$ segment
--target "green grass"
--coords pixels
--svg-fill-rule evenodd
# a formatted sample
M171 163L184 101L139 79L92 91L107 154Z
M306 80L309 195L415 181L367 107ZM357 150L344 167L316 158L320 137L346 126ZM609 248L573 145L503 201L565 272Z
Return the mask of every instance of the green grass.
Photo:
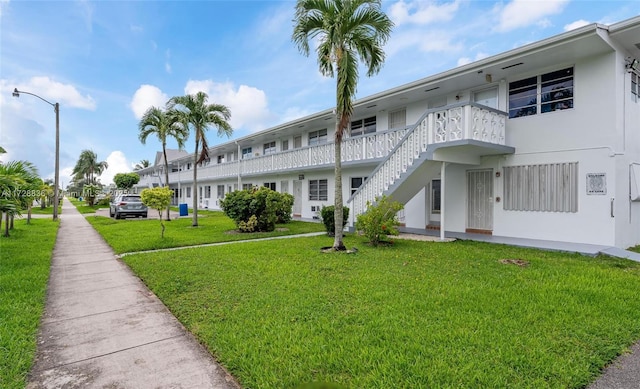
M52 215L53 213L53 206L48 206L43 209L38 205L32 207L32 214L37 214ZM58 213L61 214L62 212L62 207L58 207ZM27 210L25 210L20 212L26 216L27 214Z
M105 239L117 253L158 249L228 241L232 241L324 231L324 225L317 223L295 221L285 224L276 226L276 231L265 233L236 233L234 222L221 212L207 211L199 212L198 227L192 227L192 218L180 218L165 223L166 228L165 237L161 238L160 220L119 220L98 216L91 216L86 218Z
M606 257L589 258L578 255L464 241L450 243L399 241L389 247L371 248L361 238L348 235L345 240L347 247L358 246L358 254L321 254L318 249L333 242L329 237L302 238L133 255L123 258L192 333L248 388L294 388L309 382L329 382L349 388L487 387L550 388L581 388L594 380L604 366L640 337L640 264ZM531 262L527 268L498 262L506 258L519 258Z
M49 274L50 261L55 240L58 224L48 219L33 219L28 226L25 220L15 220L15 227L9 238L0 236L0 387L4 389L25 387L26 379L35 354L37 332L44 305L46 286Z
M76 208L81 214L87 214L94 213L99 209L109 208L109 205L97 205L89 206L84 200L80 202L77 198L67 197L70 201Z

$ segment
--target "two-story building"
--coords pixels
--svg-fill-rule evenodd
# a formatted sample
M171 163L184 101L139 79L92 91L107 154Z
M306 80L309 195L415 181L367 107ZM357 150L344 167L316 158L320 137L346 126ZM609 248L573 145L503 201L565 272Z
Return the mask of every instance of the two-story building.
M405 204L402 222L410 228L493 234L499 236L594 244L624 248L640 244L640 103L638 81L640 77L640 16L610 26L593 24L357 100L348 136L342 143L343 194L351 211L349 226L375 197L384 194ZM192 188L193 155L177 157L170 160L169 183L175 194L174 202L191 204L193 191L197 189L202 208L219 209L219 199L232 190L259 185L295 195L294 214L304 218L313 218L321 206L333 204L334 183L333 138L336 117L329 109L210 148L211 159L198 168L198 189ZM161 184L162 163L140 171L140 188Z

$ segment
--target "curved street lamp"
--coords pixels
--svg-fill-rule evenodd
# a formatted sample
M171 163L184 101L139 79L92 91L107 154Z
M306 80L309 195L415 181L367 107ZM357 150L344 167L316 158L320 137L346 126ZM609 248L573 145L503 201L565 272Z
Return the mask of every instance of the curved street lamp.
M52 103L38 95L28 92L24 91L20 91L15 87L12 96L15 97L19 97L21 93L31 95L36 97L54 107L54 111L56 115L56 129L55 152L55 161L54 190L54 196L53 219L55 222L58 218L59 192L59 123L59 103Z

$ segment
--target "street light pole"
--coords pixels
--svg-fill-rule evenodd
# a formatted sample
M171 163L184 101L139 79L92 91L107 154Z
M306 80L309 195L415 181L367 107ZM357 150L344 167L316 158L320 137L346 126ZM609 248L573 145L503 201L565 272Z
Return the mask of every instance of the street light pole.
M56 115L55 159L54 187L54 196L53 219L54 221L58 220L59 189L59 148L60 150L59 141L60 136L59 129L59 103L52 103L38 95L29 92L21 91L14 87L13 97L19 97L21 93L31 95L40 99L45 102L54 107L54 111Z

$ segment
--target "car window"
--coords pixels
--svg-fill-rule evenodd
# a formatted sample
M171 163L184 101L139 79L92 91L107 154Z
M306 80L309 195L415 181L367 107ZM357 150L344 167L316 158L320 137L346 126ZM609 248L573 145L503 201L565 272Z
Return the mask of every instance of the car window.
M122 200L120 201L133 202L140 202L140 197L138 196L123 196Z

